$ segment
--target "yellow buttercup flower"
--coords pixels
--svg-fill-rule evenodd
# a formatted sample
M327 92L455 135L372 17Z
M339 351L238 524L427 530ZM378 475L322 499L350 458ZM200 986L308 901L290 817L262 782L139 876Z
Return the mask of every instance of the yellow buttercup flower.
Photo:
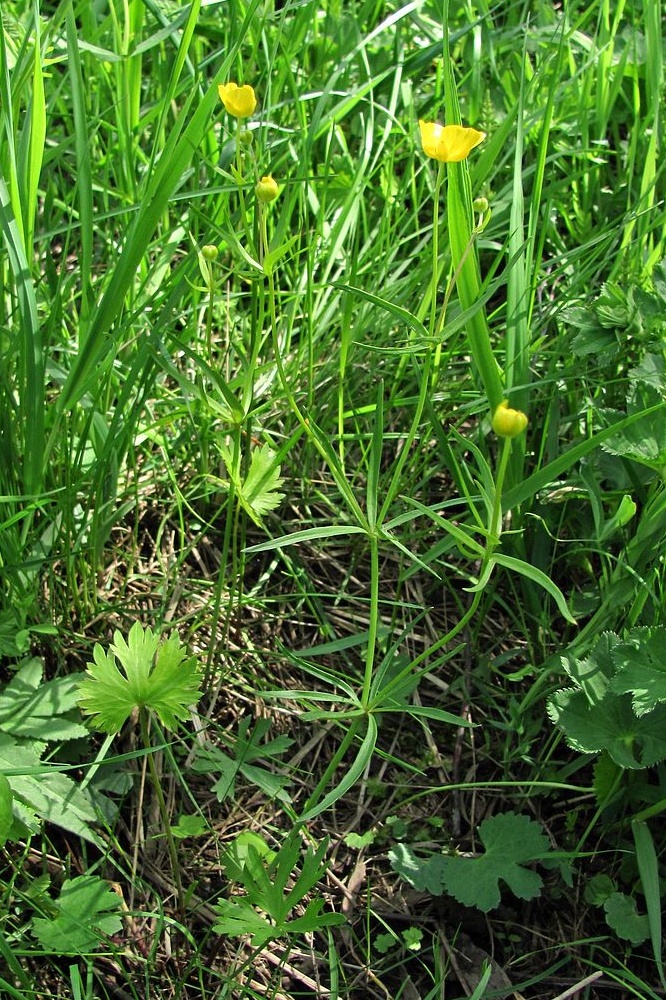
M218 93L228 113L234 117L239 118L246 118L252 116L257 106L257 99L253 88L248 85L240 86L234 82L218 85Z
M526 428L528 423L528 417L524 412L509 407L508 400L504 399L497 407L494 412L492 420L492 427L496 434L501 437L512 438L516 437L522 433Z
M419 120L419 124L423 149L427 155L441 162L456 162L466 159L472 149L485 139L486 134L473 128L456 125L448 125L444 126L437 123Z

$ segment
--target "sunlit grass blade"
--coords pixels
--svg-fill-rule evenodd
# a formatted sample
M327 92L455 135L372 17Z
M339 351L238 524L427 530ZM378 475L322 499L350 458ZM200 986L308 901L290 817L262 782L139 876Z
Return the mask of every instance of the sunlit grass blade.
M0 174L0 224L7 249L16 289L20 313L20 348L18 361L19 383L19 407L21 430L15 428L23 442L23 492L30 494L39 491L43 478L44 426L44 364L41 331L35 294L30 275L30 270L17 221L12 210L9 192L4 178Z
M94 216L93 209L93 187L90 154L90 140L83 78L74 13L71 2L66 11L66 23L68 62L70 71L72 112L75 126L77 173L78 212L80 247L81 303L80 315L81 320L80 341L85 340L87 320L92 302L92 268Z
M661 893L658 861L653 838L649 827L645 822L633 821L632 828L636 850L636 858L643 891L645 897L650 929L650 935L654 956L662 986L666 987L662 955L662 910Z
M38 205L38 191L43 158L46 133L46 117L44 85L41 57L40 15L38 1L34 1L33 12L34 37L32 43L33 48L32 81L29 116L24 126L26 142L22 136L20 151L24 162L20 164L19 170L23 180L23 190L22 205L26 252L29 253L32 246Z

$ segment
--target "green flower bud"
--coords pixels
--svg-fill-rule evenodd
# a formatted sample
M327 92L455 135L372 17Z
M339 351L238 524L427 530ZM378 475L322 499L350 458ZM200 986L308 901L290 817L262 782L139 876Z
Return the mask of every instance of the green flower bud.
M219 254L218 247L209 243L208 245L204 245L201 249L201 253L205 260L212 262L216 260Z
M483 196L478 196L473 202L473 207L474 211L481 214L485 214L488 210L489 206L489 202L487 198Z

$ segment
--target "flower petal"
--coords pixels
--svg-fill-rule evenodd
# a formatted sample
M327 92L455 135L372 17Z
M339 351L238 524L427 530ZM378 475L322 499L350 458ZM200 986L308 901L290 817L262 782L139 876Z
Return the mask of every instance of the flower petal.
M423 149L427 155L441 162L457 162L465 159L473 148L483 141L486 134L473 128L456 125L448 125L444 126L438 123L419 120L419 124Z
M218 85L218 93L228 113L235 117L240 118L250 117L255 111L257 104L257 99L254 90L251 86L247 85L240 86L234 82Z

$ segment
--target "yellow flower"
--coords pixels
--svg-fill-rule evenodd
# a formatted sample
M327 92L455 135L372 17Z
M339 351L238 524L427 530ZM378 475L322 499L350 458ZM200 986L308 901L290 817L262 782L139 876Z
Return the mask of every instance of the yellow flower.
M443 126L437 123L419 120L419 124L423 149L427 155L441 162L456 162L467 158L471 150L485 139L486 133L458 125L449 125Z
M244 118L252 116L257 106L257 99L253 88L249 85L239 86L234 82L218 85L218 93L228 113L237 118Z
M528 422L528 416L523 412L509 407L508 400L504 399L497 407L494 412L492 420L492 428L499 437L513 438L521 434L526 429Z
M279 186L272 176L268 175L262 177L255 187L255 192L259 201L263 203L268 203L276 199L279 194Z

